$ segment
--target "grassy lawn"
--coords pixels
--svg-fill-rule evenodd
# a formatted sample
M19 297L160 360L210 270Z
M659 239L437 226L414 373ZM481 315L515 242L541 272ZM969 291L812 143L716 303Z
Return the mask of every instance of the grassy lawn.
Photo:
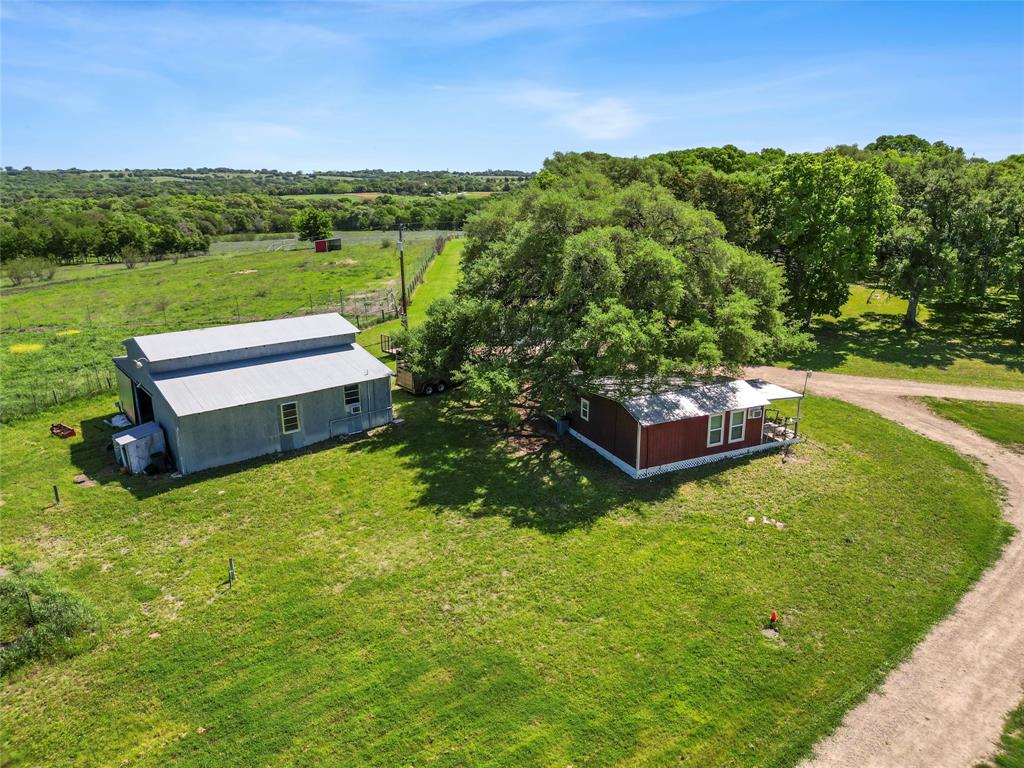
M812 329L819 348L785 363L794 367L853 375L906 379L940 383L1024 389L1024 349L1010 339L1009 301L993 297L985 310L975 310L949 305L934 306L918 315L925 326L911 335L899 327L907 305L904 300L890 296L881 289L851 285L851 296L838 319L823 317L815 318Z
M939 415L963 425L994 441L1015 450L1024 452L1024 405L967 401L938 398L922 398L931 410Z
M463 240L454 240L447 245L443 253L436 257L424 274L424 279L411 298L409 305L409 324L415 327L425 319L427 307L436 299L450 294L459 280L461 255L465 244ZM380 336L393 334L401 329L401 320L392 320L368 329L359 334L358 342L373 353L380 355Z
M723 469L633 482L575 441L505 440L454 399L395 397L405 423L364 438L176 480L118 476L106 449L109 395L0 428L4 483L1 513L6 551L46 573L52 587L85 599L103 626L93 648L59 662L32 662L11 674L3 687L3 751L6 765L252 766L375 765L792 765L898 662L995 557L1008 534L989 481L952 451L852 406L809 396L804 427L810 439L786 465L776 455L735 463ZM80 426L80 436L63 442L46 433L55 419ZM781 613L779 640L761 634L771 610ZM231 591L223 588L228 557L234 557L239 580ZM96 487L74 486L70 478L83 471L97 481ZM61 486L63 503L51 507L54 482Z
M1013 711L1007 720L996 757L989 763L982 764L981 768L1024 768L1024 703Z
M398 260L394 249L380 246L387 233L356 233L339 251L315 254L311 248L276 252L243 251L138 265L135 269L85 266L65 268L56 282L3 291L3 331L0 337L0 364L4 372L0 404L5 416L31 408L34 394L37 399L50 398L52 386L59 392L92 383L98 370L109 370L111 357L122 351L121 341L133 335L183 329L209 324L268 319L314 311L337 311L343 296L350 306L358 296L398 287ZM407 261L409 271L428 257L436 233L410 233Z

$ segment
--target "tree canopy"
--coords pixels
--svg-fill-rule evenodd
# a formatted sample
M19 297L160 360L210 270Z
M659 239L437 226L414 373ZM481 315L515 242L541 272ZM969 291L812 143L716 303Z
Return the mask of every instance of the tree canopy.
M785 268L793 312L808 324L815 313L837 315L849 294L849 283L863 276L873 263L879 240L896 219L894 183L876 165L852 160L835 152L789 155L768 173L769 197L765 212L767 249L778 253Z
M578 392L610 387L624 393L678 378L687 378L767 360L807 342L784 318L781 308L787 298L781 268L724 240L724 228L713 215L674 198L663 186L635 180L619 188L591 163L560 163L546 168L525 190L491 204L468 222L462 279L451 298L433 303L423 327L405 338L406 364L421 372L456 371L473 397L503 422L514 422L517 404L562 413Z
M326 211L313 207L306 207L296 213L292 219L292 225L300 239L309 241L322 239L330 237L333 231L331 218Z

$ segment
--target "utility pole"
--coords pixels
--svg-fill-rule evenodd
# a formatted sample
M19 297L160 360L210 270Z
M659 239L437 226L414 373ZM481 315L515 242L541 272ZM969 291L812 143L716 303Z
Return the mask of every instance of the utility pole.
M398 247L400 262L401 294L402 308L401 319L404 330L408 330L407 303L407 296L404 257L404 249L403 236L404 224L398 223Z

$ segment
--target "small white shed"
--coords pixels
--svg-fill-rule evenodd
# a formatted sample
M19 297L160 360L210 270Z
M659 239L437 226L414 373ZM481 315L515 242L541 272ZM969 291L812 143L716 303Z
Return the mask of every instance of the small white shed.
M163 430L154 422L147 422L118 433L113 436L115 456L119 464L125 467L132 473L142 473L152 462L152 457L156 454L166 452Z

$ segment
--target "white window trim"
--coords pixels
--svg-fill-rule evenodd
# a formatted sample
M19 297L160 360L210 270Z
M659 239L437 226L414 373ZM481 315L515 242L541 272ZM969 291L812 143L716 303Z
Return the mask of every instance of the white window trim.
M707 441L707 447L715 447L723 445L725 436L726 424L725 414L709 414ZM712 428L712 419L716 417L721 417L722 420L719 428ZM719 440L716 442L712 442L711 433L714 431L719 431Z
M351 384L349 385L344 385L342 389L343 403L346 407L357 406L361 406L361 392L359 384ZM348 402L347 394L346 391L351 387L355 387L356 393L356 398L354 402Z
M301 431L301 415L300 415L297 401L289 401L291 402L281 403L279 407L280 424L281 426L282 434L291 434ZM295 406L296 428L290 430L285 428L285 417L284 410L286 406Z
M747 414L746 410L737 410L728 412L728 442L730 443L742 442L745 438L745 430ZM740 423L741 431L739 437L733 438L732 434L734 426L738 426L733 424L733 416L736 414L741 414L741 419Z
M580 409L579 413L581 420L589 422L590 404L590 400L581 397L580 402Z
M763 407L760 406L749 409L747 416L750 419L758 419L763 417Z

